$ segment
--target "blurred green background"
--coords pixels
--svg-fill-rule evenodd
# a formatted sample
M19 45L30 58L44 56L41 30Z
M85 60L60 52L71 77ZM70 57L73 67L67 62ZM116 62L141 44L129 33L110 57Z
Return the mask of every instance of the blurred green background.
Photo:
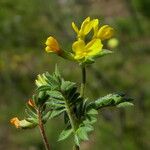
M100 97L112 92L124 92L134 99L134 107L126 109L109 108L101 110L98 116L98 122L95 126L96 131L90 135L90 141L82 144L82 150L150 150L150 41L149 37L150 33L150 0L29 0L0 0L0 94L0 150L44 150L42 141L37 128L32 130L17 130L9 124L9 119L15 116L22 118L24 115L25 104L28 99L33 93L35 88L34 81L37 75L46 71L53 72L55 63L57 63L62 74L67 79L80 83L80 69L77 64L64 60L56 56L45 53L44 48L44 42L49 35L56 37L64 49L71 50L71 45L75 38L75 34L71 27L71 22L74 21L79 25L88 15L94 18L99 18L101 24L108 24L116 29L116 33L115 37L119 40L119 45L114 49L115 53L97 60L95 64L87 70L87 95L92 99ZM57 118L48 122L46 128L49 140L52 145L53 150L70 150L72 142L68 140L61 142L57 142L57 138L63 127L63 122L61 118ZM107 48L107 41L104 46Z

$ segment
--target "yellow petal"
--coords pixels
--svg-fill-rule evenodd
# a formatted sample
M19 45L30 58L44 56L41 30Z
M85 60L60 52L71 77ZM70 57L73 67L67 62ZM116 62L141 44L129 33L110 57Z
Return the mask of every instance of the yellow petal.
M90 22L90 17L88 17L82 22L81 27L81 29L84 25L85 24L89 22Z
M85 45L85 42L83 40L79 40L75 42L74 42L72 46L72 50L75 52L80 52L84 49Z
M46 52L53 52L53 51L48 45L45 49Z
M90 21L90 17L88 17L83 21L87 22L85 21Z
M78 27L76 26L74 22L72 22L72 27L77 34L79 31Z
M16 117L15 117L11 119L10 122L11 124L15 125L16 128L19 128L20 126L20 120Z
M95 23L93 27L94 31L93 40L97 35L98 30L99 26L98 28L99 22L98 18L96 23L95 21Z
M82 32L87 24L90 22L90 17L87 17L83 22L81 26L80 32L81 31Z
M102 50L103 44L102 44L100 39L94 39L88 43L85 48L88 52L88 56L92 56L97 54L98 53Z
M105 26L102 26L99 30L97 34L97 37L101 39L102 40L108 39L112 37L114 33L114 29L111 27L107 25L103 25Z
M92 26L94 27L98 26L99 22L99 20L97 19L93 19L91 22Z
M74 59L79 60L85 57L85 55L81 54L76 54L74 57Z
M94 28L97 26L98 26L98 19L93 19L93 20L86 24L83 29L83 34L86 35Z
M46 49L45 47L46 52L59 52L60 50L59 45L56 39L51 36L49 37L48 37L45 43L47 45Z

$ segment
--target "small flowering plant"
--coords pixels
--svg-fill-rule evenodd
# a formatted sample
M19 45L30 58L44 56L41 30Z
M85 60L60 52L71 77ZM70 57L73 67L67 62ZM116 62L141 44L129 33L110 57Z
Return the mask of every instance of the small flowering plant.
M81 142L89 140L88 134L94 130L93 125L97 120L97 115L99 110L104 107L112 106L121 107L134 105L131 102L132 99L128 98L123 94L112 93L94 100L90 100L84 95L85 91L86 79L86 67L95 62L96 58L112 53L112 51L103 48L103 40L106 40L112 37L114 33L114 29L110 26L106 25L99 27L99 19L93 19L91 20L89 16L83 22L80 28L77 27L73 21L72 26L76 34L76 39L72 45L72 51L66 51L61 48L58 42L55 38L51 36L47 38L46 42L46 46L45 50L49 53L54 53L63 58L72 61L77 62L81 68L82 80L81 84L80 89L75 82L65 80L61 75L56 64L54 73L50 74L47 72L37 76L37 79L35 80L36 86L35 92L31 99L27 100L27 107L26 112L27 116L23 120L19 120L16 116L9 121L17 127L15 128L26 129L33 128L37 126L39 127L40 131L46 150L50 150L51 148L48 142L45 131L44 126L47 122L49 120L59 116L63 116L64 120L65 127L59 136L58 140L61 141L66 139L70 137L74 140L73 150L79 150Z

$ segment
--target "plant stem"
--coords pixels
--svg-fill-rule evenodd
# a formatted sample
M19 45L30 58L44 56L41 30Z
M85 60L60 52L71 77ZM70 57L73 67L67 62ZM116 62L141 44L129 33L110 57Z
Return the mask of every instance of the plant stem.
M70 108L68 103L66 99L65 102L67 112L70 122L71 125L73 130L74 134L76 134L76 129L77 127L75 117L73 113L71 108ZM73 146L73 150L79 150L79 146L75 145Z
M50 146L48 142L48 139L47 139L44 127L42 120L41 113L40 109L37 110L37 111L39 122L39 128L43 141L44 145L46 150L50 150Z
M81 66L82 74L81 88L80 93L81 97L84 97L85 86L86 82L86 70L85 66Z
M81 87L80 92L80 96L83 97L84 97L85 86L86 82L86 71L85 66L81 66L82 76ZM73 147L73 150L80 150L80 147L79 146L75 144Z
M75 145L73 146L73 150L80 150L79 146Z

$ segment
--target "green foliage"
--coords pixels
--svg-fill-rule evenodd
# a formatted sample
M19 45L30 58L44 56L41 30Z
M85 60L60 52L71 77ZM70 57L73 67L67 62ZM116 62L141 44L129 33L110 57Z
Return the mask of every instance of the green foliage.
M110 50L104 49L101 50L103 51L101 51L96 55L86 58L83 62L83 60L80 61L82 62L81 65L90 64L94 63L96 61L93 59L98 58L99 58L109 54L110 54L114 53Z
M67 129L63 130L59 136L58 142L59 141L63 140L67 138L73 133L73 129L71 128L72 129Z
M131 100L133 99L125 97L125 94L109 94L105 96L98 99L93 103L91 103L91 105L95 105L96 109L99 109L105 107L112 106L116 106L118 107L131 105L133 104L129 101L133 101Z
M58 72L57 67L54 74L52 75L46 73L41 76L45 79L46 83L45 85L45 83L37 88L37 93L44 92L47 94L46 106L50 108L51 112L50 119L51 119L58 116L62 114L64 115L64 122L66 126L66 129L61 132L60 136L58 141L63 140L69 137L69 135L74 134L74 138L79 144L81 140L87 140L87 133L92 130L94 129L91 125L94 121L92 120L96 120L92 117L96 114L95 111L97 110L91 110L94 108L90 108L87 104L87 101L85 100L81 97L79 92L78 92L76 84L74 82L66 81L62 78L61 78L59 73Z
M61 133L58 140L61 141L66 139L70 136L73 135L75 143L79 146L82 140L83 141L88 140L88 133L94 130L93 125L97 120L96 115L98 114L98 110L103 107L111 106L115 106L119 107L123 106L132 105L132 103L130 103L131 99L127 98L126 98L124 94L110 94L104 97L100 98L95 101L91 102L84 98L80 96L80 94L76 85L76 83L69 81L65 81L61 76L59 72L57 67L56 67L55 71L51 76L49 73L41 74L43 75L38 75L37 83L37 89L36 91L38 96L38 100L35 105L43 104L43 100L50 113L49 119L62 115L64 116L64 120L65 128Z

